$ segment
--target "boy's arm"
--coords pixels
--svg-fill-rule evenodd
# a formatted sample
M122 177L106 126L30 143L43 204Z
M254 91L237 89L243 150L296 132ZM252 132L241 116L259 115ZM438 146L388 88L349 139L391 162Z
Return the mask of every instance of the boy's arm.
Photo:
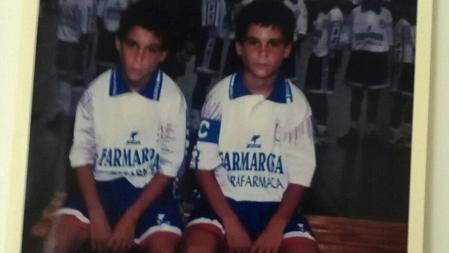
M74 130L73 144L70 151L70 162L72 167L76 169L76 174L81 193L89 215L90 223L89 235L92 248L97 251L103 251L111 234L111 229L103 208L99 200L93 174L93 164L95 164L96 150L94 127L92 96L89 89L83 95L78 104L75 121Z
M135 229L137 223L143 213L158 196L164 191L171 181L171 177L165 175L161 173L157 173L146 187L137 199L127 210L120 219L116 226L112 235L108 242L108 247L114 251L125 251L130 249L133 244Z
M225 199L224 195L221 190L216 179L213 171L199 170L196 173L198 182L202 190L202 192L209 204L222 222L226 233L226 240L230 252L241 251L247 252L250 248L252 243L250 238L243 226L241 224L238 218L234 212L229 206Z
M150 206L153 201L165 191L168 185L172 182L172 178L176 177L179 169L182 165L185 152L186 142L186 102L180 91L171 95L167 104L162 104L161 135L162 140L157 167L158 171L151 180L137 199L127 210L120 219L115 228L112 236L109 242L109 246L114 250L119 251L124 251L130 248L133 243L135 228L137 222L145 210Z
M230 252L238 252L240 251L247 252L251 246L251 241L247 233L243 228L236 215L226 202L225 197L218 183L214 173L215 169L221 166L221 160L219 156L219 144L221 124L222 107L224 102L223 93L227 90L218 84L209 93L203 106L201 114L202 120L199 127L198 134L198 141L192 153L191 167L196 170L196 175L198 183L206 200L220 219L226 232L226 238L228 247Z
M284 230L293 215L301 200L306 186L309 187L315 170L315 155L313 137L313 129L311 121L310 107L306 103L301 106L305 108L297 118L304 118L292 129L285 131L282 138L283 162L286 167L286 172L289 183L283 195L279 208L271 218L267 226L257 240L252 248L252 252L277 252L283 238ZM292 112L293 116L296 113Z
M297 208L302 198L305 188L306 187L296 184L292 184L290 183L287 188L283 195L282 200L278 209L271 218L268 224L261 235L257 239L251 249L251 253L262 252L278 252L281 243L283 238L284 230Z
M95 180L92 172L92 168L90 165L87 165L76 168L76 173L80 190L84 200L89 215L90 221L90 235L91 247L96 251L102 252L106 249L106 245L111 235L111 228L106 216L104 209L99 200L95 184Z

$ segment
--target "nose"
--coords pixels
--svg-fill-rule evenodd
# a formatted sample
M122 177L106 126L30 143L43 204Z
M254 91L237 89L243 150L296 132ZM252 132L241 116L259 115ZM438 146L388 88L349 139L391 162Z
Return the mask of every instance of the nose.
M146 51L144 48L139 48L136 52L134 59L134 62L137 64L142 64L144 62Z
M259 47L258 48L258 54L263 57L266 57L268 53L269 48L267 43L260 43Z

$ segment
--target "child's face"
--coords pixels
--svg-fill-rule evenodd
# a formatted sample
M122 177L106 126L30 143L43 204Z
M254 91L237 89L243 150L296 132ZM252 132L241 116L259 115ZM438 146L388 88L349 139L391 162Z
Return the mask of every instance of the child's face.
M277 75L282 61L289 56L291 49L291 44L285 44L282 34L280 30L269 26L266 27L255 24L251 24L242 43L236 43L236 48L237 52L242 58L246 73L257 79L267 79Z
M158 64L164 60L166 56L166 51L163 50L162 43L159 37L152 32L145 29L139 26L134 26L129 30L125 39L121 40L116 37L116 47L120 54L122 63L123 70L128 80L128 85L136 87L142 87L147 83L153 70L157 68Z

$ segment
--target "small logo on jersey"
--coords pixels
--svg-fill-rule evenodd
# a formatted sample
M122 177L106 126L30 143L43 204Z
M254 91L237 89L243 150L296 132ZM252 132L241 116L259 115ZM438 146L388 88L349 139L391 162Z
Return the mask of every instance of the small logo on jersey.
M132 131L130 134L130 139L127 140L127 145L130 144L139 144L141 143L138 139L137 141L136 135L137 137L138 133L137 131Z
M170 221L165 219L165 214L162 214L160 212L157 216L157 221L155 222L159 225L164 224L166 224L170 225L171 223Z
M300 231L303 232L305 231L304 224L298 223L297 225Z
M251 139L249 144L247 144L247 148L261 148L262 145L258 143L257 144L257 140L262 136L258 135L253 135Z
M158 214L157 219L157 224L163 224L164 223L165 215L166 214Z

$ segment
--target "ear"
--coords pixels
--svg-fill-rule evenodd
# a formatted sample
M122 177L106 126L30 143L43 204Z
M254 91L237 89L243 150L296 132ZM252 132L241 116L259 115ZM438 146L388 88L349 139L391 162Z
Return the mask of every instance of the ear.
M239 56L242 56L243 50L243 45L239 42L236 41L235 46L236 51Z
M116 34L115 39L115 46L117 51L120 52L121 48L121 42L118 36Z
M165 50L161 52L160 61L158 62L162 62L166 59L168 52L169 51Z
M287 44L284 49L284 59L288 58L291 52L293 42L292 42L288 44Z

